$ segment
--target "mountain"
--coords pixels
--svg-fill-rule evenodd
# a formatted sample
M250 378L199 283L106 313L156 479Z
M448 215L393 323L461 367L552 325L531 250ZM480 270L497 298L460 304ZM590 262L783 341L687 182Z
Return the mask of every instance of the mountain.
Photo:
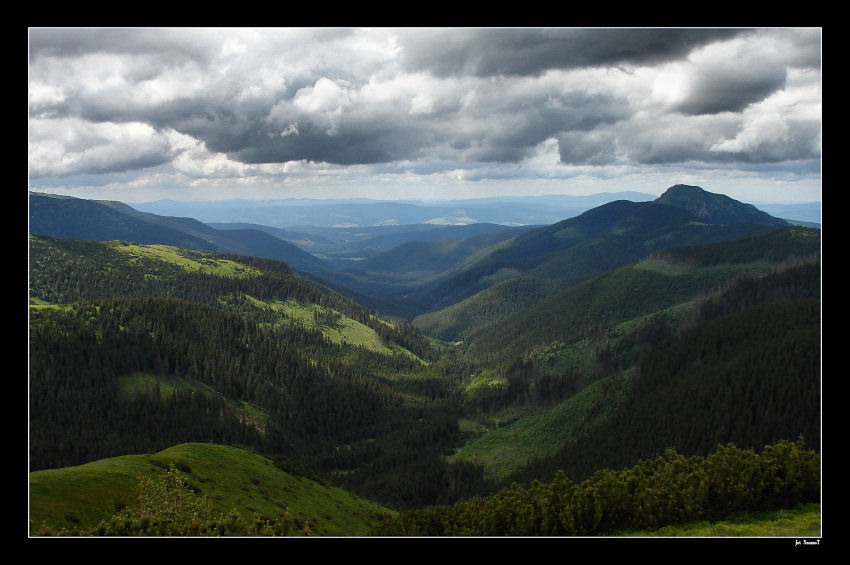
M420 313L454 304L498 283L518 276L531 276L547 279L555 279L571 284L600 273L641 260L654 251L673 246L726 240L766 228L765 224L719 224L706 221L685 209L655 202L614 201L555 224L527 231L490 249L488 253L468 262L462 270L433 283L415 297L421 305Z
M328 279L360 293L387 298L398 298L413 294L423 288L462 270L481 255L529 228L503 228L467 237L406 242L374 256L356 262L349 268L325 275Z
M404 339L389 321L380 319L366 308L311 280L282 262L227 253L196 251L159 244L147 245L117 241L95 242L30 235L30 298L34 303L61 304L107 298L117 295L157 297L191 301L240 315L255 322L297 333L319 331L325 338L357 346L361 349L391 355L403 352L405 359L424 353L423 345L408 344L412 351L405 351ZM83 282L87 272L99 274Z
M120 202L88 200L29 192L29 232L56 237L95 241L121 240L144 244L156 244L171 245L205 251L223 251L266 258L285 262L297 269L323 270L322 261L283 240L257 229L217 230L192 218L160 216L136 210Z
M655 202L687 210L704 221L717 224L730 224L741 223L774 226L790 225L788 221L776 218L758 209L751 204L742 203L725 195L712 193L706 191L700 187L680 184L668 188Z
M112 240L127 240L145 244L158 243L187 247L211 248L210 242L198 235L204 231L203 224L189 218L168 220L140 213L123 203L110 201L96 201L30 192L29 197L29 233L48 235L55 237L97 241Z
M447 340L466 340L473 333L505 317L530 307L544 298L589 278L644 260L655 252L676 246L695 245L732 240L788 223L753 210L747 205L715 196L697 187L673 187L655 202L612 202L590 210L577 217L529 231L510 241L468 269L436 284L420 299L422 306L413 321L419 328ZM687 208L711 211L706 218L699 218ZM719 223L732 218L749 219L751 223ZM662 204L673 201L676 205Z
M592 278L489 323L470 330L464 341L464 352L486 363L464 390L465 416L478 424L452 459L481 463L489 473L504 477L504 484L551 476L560 468L575 480L603 467L617 468L661 452L666 445L691 453L706 453L719 443L730 441L757 448L782 436L790 438L803 434L808 445L819 445L819 407L820 238L818 230L786 226L727 242L670 248L652 255L649 259ZM447 332L452 324L470 328L464 312L445 312ZM496 301L485 306L498 310L502 306Z

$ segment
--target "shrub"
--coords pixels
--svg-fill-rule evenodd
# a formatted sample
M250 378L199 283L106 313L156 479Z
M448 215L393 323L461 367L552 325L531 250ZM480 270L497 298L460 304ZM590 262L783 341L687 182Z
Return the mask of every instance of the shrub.
M512 485L493 495L462 501L453 505L403 512L395 519L388 519L371 532L378 535L470 535L474 536L595 535L626 529L647 530L699 520L717 520L739 512L766 511L819 500L820 478L820 457L816 452L805 449L802 436L797 442L783 441L765 447L761 454L737 448L734 444L721 445L708 457L686 457L670 449L652 459L644 460L626 470L600 470L580 484L573 483L561 471L549 485L535 481L529 486Z

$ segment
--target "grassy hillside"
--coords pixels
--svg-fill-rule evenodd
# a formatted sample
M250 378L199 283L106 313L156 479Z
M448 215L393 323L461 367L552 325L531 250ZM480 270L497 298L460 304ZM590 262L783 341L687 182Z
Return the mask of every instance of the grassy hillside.
M278 468L268 459L238 448L218 445L193 443L178 445L154 454L123 456L96 461L78 466L30 472L30 525L35 528L43 522L55 528L92 526L109 517L122 507L136 503L137 475L156 476L172 463L180 470L192 490L207 497L212 503L214 512L226 514L234 508L247 518L257 514L268 519L277 519L287 513L299 524L308 523L310 531L316 535L339 536L364 535L373 524L384 515L394 515L394 511L320 481L286 472Z
M161 262L177 266L190 273L208 274L212 276L231 278L253 278L261 275L261 271L256 268L243 264L228 258L218 257L209 253L195 252L173 246L161 245L144 245L120 241L104 242L106 247L127 255L131 263L141 265L146 263L143 259L149 259L154 262ZM153 273L148 273L149 276L157 276Z

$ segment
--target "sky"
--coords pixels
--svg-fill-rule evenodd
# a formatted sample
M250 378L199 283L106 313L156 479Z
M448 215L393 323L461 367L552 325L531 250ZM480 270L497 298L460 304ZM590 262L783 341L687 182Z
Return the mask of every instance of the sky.
M433 28L29 28L28 39L28 189L79 197L129 202L293 198L453 199L503 195L584 194L626 191L660 194L673 184L691 184L747 202L805 202L821 200L822 126L822 28Z

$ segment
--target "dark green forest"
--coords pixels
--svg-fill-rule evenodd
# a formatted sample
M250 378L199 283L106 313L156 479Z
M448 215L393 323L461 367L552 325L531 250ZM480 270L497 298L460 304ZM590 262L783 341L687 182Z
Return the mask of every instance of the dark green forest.
M641 354L627 400L603 426L574 443L565 445L554 457L530 463L513 478L520 481L549 478L562 469L575 480L586 477L599 468L620 468L673 447L687 455L706 455L718 445L733 442L742 447L758 449L779 440L803 436L808 448L817 449L820 445L821 404L819 339L820 309L817 300L793 300L756 307L696 326L647 349Z
M262 325L269 315L238 295L290 297L328 305L373 325L384 342L406 345L427 357L433 355L420 333L407 323L385 324L362 308L299 279L281 264L243 257L238 260L265 269L263 278L235 279L186 272L158 262L136 265L95 243L36 238L32 250L32 296L72 306L35 308L30 311L30 458L32 470L68 466L116 455L158 450L177 443L195 441L241 445L275 457L284 467L305 472L344 475L344 484L374 498L405 507L432 503L481 489L481 471L464 464L448 465L442 453L458 440L457 418L461 407L449 359L434 363L425 376L392 384L387 375L422 369L422 364L402 355L389 356L330 342L317 329ZM140 371L197 382L216 392L204 395L190 389L163 398L155 387L128 399L120 397L118 378ZM268 416L261 430L233 407L241 402L257 407ZM237 299L224 302L216 298L236 295ZM86 276L102 270L105 276ZM128 288L127 296L113 296Z

